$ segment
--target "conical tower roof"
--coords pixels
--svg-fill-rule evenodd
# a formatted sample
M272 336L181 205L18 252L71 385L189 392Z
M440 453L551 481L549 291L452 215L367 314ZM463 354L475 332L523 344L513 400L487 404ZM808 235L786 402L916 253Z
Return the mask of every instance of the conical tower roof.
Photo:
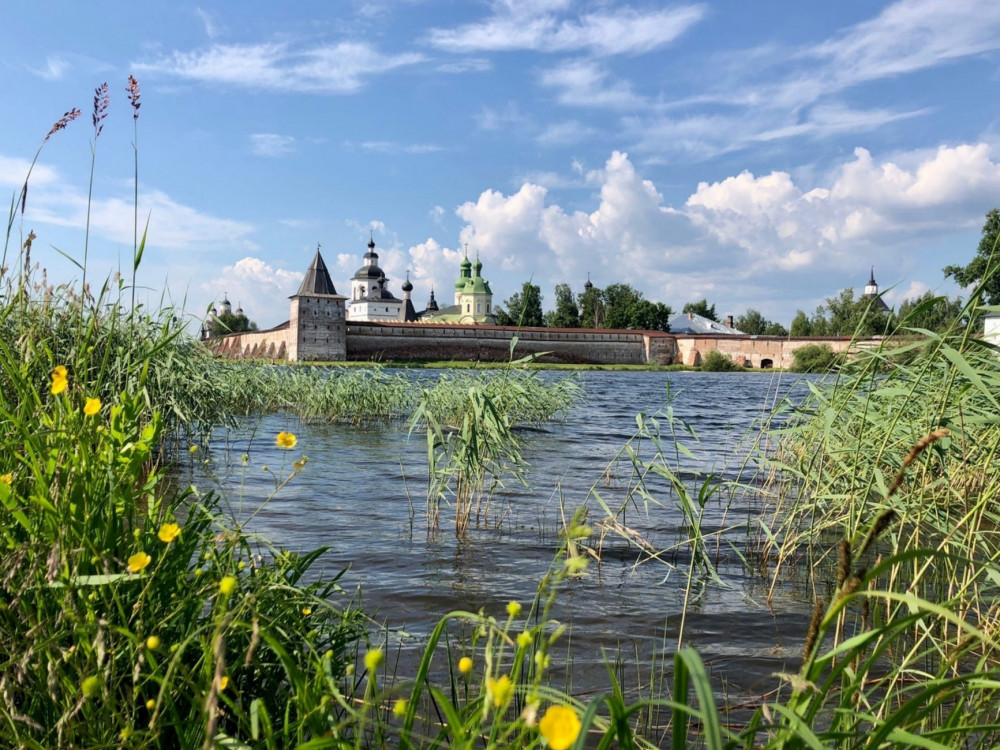
M337 295L334 285L318 248L315 256L297 292L297 296L308 295Z

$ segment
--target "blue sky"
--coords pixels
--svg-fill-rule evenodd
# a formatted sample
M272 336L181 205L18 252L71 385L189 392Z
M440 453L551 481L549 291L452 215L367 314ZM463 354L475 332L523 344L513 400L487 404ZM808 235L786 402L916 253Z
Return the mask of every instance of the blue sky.
M0 151L0 188L14 195L44 134L66 109L80 107L83 116L47 141L31 178L25 213L15 221L12 248L32 229L37 235L32 255L56 282L81 277L64 255L82 262L91 146L97 161L90 212L89 279L129 269L132 254L134 153L138 153L140 223L149 217L149 244L137 279L141 299L154 306L164 295L196 317L225 293L263 327L287 320L288 302L319 243L338 289L347 292L371 232L395 293L409 271L418 310L432 287L447 301L464 247L480 257L499 303L531 278L551 304L555 283L627 283L676 308L705 296L723 316L753 307L784 324L848 286L862 288L871 265L891 304L930 289L957 294L940 268L972 259L987 209L1000 205L1000 4L978 1L679 3L552 0L275 2L57 2L8 4L0 24L0 94L6 104ZM97 142L91 122L93 89L107 81L111 106ZM142 106L135 122L124 90L130 73L140 81Z

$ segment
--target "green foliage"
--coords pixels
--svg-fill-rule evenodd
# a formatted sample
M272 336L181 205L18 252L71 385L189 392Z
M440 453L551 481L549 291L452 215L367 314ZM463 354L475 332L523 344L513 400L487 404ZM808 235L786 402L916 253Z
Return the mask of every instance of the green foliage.
M744 313L735 320L734 327L738 330L749 335L785 336L789 333L781 324L767 319L757 310L753 308L748 308Z
M586 328L604 328L605 312L605 304L603 291L596 287L591 288L578 295L578 306L580 313L580 326Z
M556 284L555 291L556 305L555 310L545 316L545 323L548 327L565 328L575 328L580 326L580 314L576 301L568 284Z
M806 373L817 373L830 371L839 363L841 358L836 354L828 344L809 344L798 348L793 351L794 360L791 370L795 372Z
M1000 273L997 272L1000 267L1000 253L997 252L1000 241L1000 210L993 208L988 211L975 257L966 266L950 265L943 269L945 276L953 277L957 283L964 287L975 287L985 303L992 305L1000 304Z
M659 302L655 303L645 299L641 292L626 284L612 284L603 291L604 305L604 319L601 327L612 329L652 330L669 331L669 319L672 313L671 308Z
M220 314L210 316L207 325L210 337L216 337L226 335L232 333L239 333L257 330L257 324L249 320L245 314L224 311Z
M941 296L937 296L929 291L917 298L904 300L898 311L899 325L905 328L926 330L936 333L943 333L954 328L957 324L961 324L965 306L960 298L952 299Z
M714 349L708 352L703 359L700 369L703 371L720 372L727 372L744 369L739 366L728 356Z
M579 388L571 378L546 383L533 371L518 369L513 362L498 373L456 377L444 375L432 386L425 388L411 420L411 431L422 430L426 436L429 473L428 496L428 526L439 527L441 502L452 499L456 511L455 536L464 537L471 522L477 525L490 521L492 495L510 478L526 486L526 465L521 456L520 439L514 428L523 425L544 423L563 416L579 397Z
M814 335L812 329L812 323L806 313L799 309L792 321L789 331L790 335L796 337Z
M700 301L686 303L682 310L682 314L693 313L713 321L718 321L716 314L716 308L715 304L709 305L704 297Z
M793 335L801 335L866 338L888 334L895 326L895 318L891 312L881 310L876 299L859 298L855 300L853 288L845 288L837 296L826 299L825 305L818 306L808 325L808 333L793 333ZM798 314L793 322L793 331L802 331L802 325Z
M746 746L925 746L932 737L935 747L994 747L997 743L1000 649L992 616L983 618L981 613L995 607L999 543L992 531L1000 521L1000 485L993 470L1000 440L997 424L1000 365L994 351L982 345L959 320L951 329L918 342L889 340L877 349L864 349L834 377L811 387L808 399L785 414L781 428L761 443L759 484L754 491L764 502L760 517L770 519L753 556L771 571L776 585L795 571L806 576L818 594L800 671L787 679L790 695L768 711L781 719ZM923 355L908 363L887 367L887 360L910 347L921 347ZM958 318L973 318L977 312L972 304Z
M544 319L542 307L542 297L540 287L527 280L522 286L522 290L514 294L504 302L503 308L496 310L497 321L501 325L513 325L527 327L540 327L544 325Z

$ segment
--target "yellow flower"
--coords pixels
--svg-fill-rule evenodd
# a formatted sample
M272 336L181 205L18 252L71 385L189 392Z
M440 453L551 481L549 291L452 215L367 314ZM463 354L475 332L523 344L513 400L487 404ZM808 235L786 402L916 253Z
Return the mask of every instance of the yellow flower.
M237 581L235 577L229 576L225 576L220 580L219 585L220 592L224 595L227 596L231 595L236 589L237 585Z
M364 663L366 668L370 673L375 671L384 663L384 654L381 648L374 648L366 653L364 657Z
M68 381L66 373L66 368L60 365L55 368L52 373L50 391L52 395L57 395L65 391L68 385Z
M473 668L473 661L470 657L466 656L460 659L458 663L458 669L462 674L466 674L470 672Z
M492 696L492 702L495 708L504 708L511 698L514 690L514 685L509 676L505 674L496 679L492 678L487 678L487 689L488 695Z
M407 710L407 701L404 699L399 699L395 701L393 708L393 714L397 717L401 717L405 715Z
M297 437L292 433L283 431L278 433L276 440L276 445L281 448L286 449L293 449L297 443Z
M551 750L566 750L575 742L581 731L581 723L575 711L569 707L558 705L552 705L539 722L539 728L542 735L547 741Z
M227 689L229 682L229 676L221 676L219 683L219 689L223 691Z
M159 530L157 535L160 540L165 543L168 544L174 540L180 533L180 528L178 524L174 523L165 523Z
M155 635L150 635L146 640L146 648L151 651L156 651L160 647L161 643L161 639Z
M148 710L153 710L155 707L155 700L153 699L148 699L145 705Z
M87 398L83 411L86 416L94 416L100 411L102 404L99 398Z
M532 642L532 637L530 633L526 632L523 632L517 635L516 642L518 647L523 649L528 647Z
M151 556L144 552L139 552L130 556L127 563L129 571L133 573L137 573L145 568L150 564L152 560Z
M302 614L305 616L310 616L312 611L310 607L306 607L302 609Z
M516 601L512 601L507 604L506 609L508 614L511 618L515 618L521 613L522 607L520 603Z
M12 486L13 476L12 472L0 475L0 482L8 486Z

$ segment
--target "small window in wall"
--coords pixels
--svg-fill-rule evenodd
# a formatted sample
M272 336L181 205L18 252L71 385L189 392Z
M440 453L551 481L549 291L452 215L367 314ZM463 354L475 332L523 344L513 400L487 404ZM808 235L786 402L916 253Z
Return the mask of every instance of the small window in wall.
M471 303L466 302L466 311L467 313L471 312Z
M482 310L482 303L481 301L477 301L477 314L481 314Z
M486 313L489 314L490 312L490 303L487 303L486 308Z

